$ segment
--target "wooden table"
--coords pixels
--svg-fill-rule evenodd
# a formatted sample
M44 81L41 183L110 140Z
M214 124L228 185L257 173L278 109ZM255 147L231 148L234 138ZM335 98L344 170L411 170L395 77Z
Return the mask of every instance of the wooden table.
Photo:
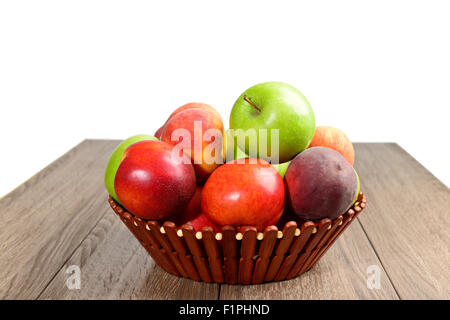
M282 282L248 286L235 286L200 283L170 275L157 266L109 207L102 179L107 158L119 141L105 140L85 140L0 200L0 299L245 299L450 299L450 274L449 232L450 190L395 143L356 143L356 169L360 175L362 188L368 197L368 206L358 218L311 271L295 279ZM81 288L69 290L65 281L72 275L67 272L70 265L79 266L81 271ZM367 279L377 275L367 271L369 265L379 271L380 287L367 285Z

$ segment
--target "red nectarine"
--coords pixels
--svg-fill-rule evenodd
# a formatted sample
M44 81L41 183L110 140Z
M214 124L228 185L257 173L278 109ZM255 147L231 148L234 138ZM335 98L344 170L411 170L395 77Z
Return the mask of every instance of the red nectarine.
M173 116L179 113L188 109L203 109L215 114L217 118L221 118L220 114L211 106L205 103L196 102L192 102L184 105L178 108L170 114L169 118L166 120L165 124L160 127L155 133L156 134L153 135L159 139L161 139L162 132L165 125Z
M156 138L161 139L162 132L163 128L163 126L159 128L154 134L154 135Z
M310 144L309 143L309 148L314 147L327 147L333 149L343 155L346 160L353 166L355 157L354 149L352 143L345 133L338 129L332 127L326 126L317 126L312 140Z
M278 221L283 211L285 198L285 191L282 179L274 167L266 161L257 159L247 158L228 162L214 171L205 184L202 195L202 211L209 217L212 222L222 226L226 225L241 226L256 226L258 230L263 230L266 226L274 224Z
M168 119L169 120L175 115L179 113L188 109L201 109L205 110L214 114L216 118L221 118L221 117L217 110L215 109L211 106L205 103L196 102L192 102L184 105L178 108L174 111L171 114Z
M174 222L179 226L186 224L193 226L195 231L200 231L205 226L211 226L216 232L220 232L220 228L211 221L209 219L205 214L201 212L201 202L202 192L203 186L197 186L194 196L191 199L189 203L182 213L178 216Z
M346 211L352 205L357 188L357 181L356 174L352 167L341 154L332 149L324 147L314 147L306 150L295 157L291 162L286 172L285 177L286 196L289 206L297 216L305 220L310 220L317 221L323 218L335 219Z
M185 155L179 156L172 151L173 147L165 142L148 140L136 143L126 149L116 174L114 185L115 191L121 204L130 212L144 219L158 219L167 218L181 212L189 202L194 194L196 187L195 173L192 165Z
M164 127L161 140L176 146L191 158L195 171L198 182L204 182L208 177L223 161L222 154L222 147L223 125L222 120L218 114L201 108L190 108L177 113L168 120ZM213 147L217 144L217 148ZM207 137L208 133L211 136Z

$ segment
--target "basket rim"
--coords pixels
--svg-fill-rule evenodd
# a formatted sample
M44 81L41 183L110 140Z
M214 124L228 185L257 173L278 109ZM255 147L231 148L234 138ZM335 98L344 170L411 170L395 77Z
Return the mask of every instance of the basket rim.
M337 220L340 225L346 216L350 222L354 215L363 210L367 204L367 196L360 190L357 201L345 212L336 218L332 220L328 218L324 218L316 222L312 221L308 221L298 222L294 220L290 220L285 223L283 227L279 229L276 225L269 225L262 231L258 231L255 226L241 226L237 227L230 225L220 226L220 232L216 232L212 227L208 226L202 227L201 231L195 231L192 225L187 224L179 225L169 219L163 221L159 220L143 219L129 212L109 195L108 202L115 213L126 219L130 219L135 224L144 224L147 230L157 227L163 235L166 228L176 228L178 237L183 238L185 232L194 233L198 240L202 239L204 233L213 233L216 240L219 241L223 239L223 233L229 231L235 231L236 235L236 240L242 240L247 232L257 232L256 241L262 241L267 233L277 231L277 239L282 239L286 230L295 227L295 236L298 236L307 230L313 227L312 233L316 233L319 227L327 224L329 229Z

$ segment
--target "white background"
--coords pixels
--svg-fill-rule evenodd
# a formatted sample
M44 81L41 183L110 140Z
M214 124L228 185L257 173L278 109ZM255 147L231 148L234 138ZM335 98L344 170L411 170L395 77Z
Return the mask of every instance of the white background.
M260 1L96 1L16 1L0 1L0 134L2 146L0 157L0 196L8 192L85 138L123 138L140 133L152 134L162 124L173 109L187 102L203 101L220 110L227 128L230 108L241 92L259 82L277 80L292 84L303 92L313 107L318 125L331 125L341 129L354 141L396 141L448 186L450 182L449 158L450 58L450 7L448 1Z

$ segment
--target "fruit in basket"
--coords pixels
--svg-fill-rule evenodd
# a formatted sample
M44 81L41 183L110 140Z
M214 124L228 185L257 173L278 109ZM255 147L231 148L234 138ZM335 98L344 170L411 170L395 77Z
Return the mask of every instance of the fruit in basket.
M178 108L174 111L173 111L169 117L166 122L172 118L175 115L179 113L188 109L202 109L215 114L215 116L221 118L220 114L211 106L205 103L196 102L192 102L184 105ZM155 133L154 135L159 139L161 139L162 132L165 124L159 128Z
M149 135L137 135L130 137L119 144L112 153L107 164L105 171L104 180L106 188L108 192L116 202L118 199L114 189L114 182L117 170L120 164L124 151L131 145L137 142L145 140L159 140L153 136Z
M283 180L273 166L261 159L247 158L241 163L236 160L227 163L216 169L208 179L203 189L202 196L202 210L213 223L222 226L226 225L241 226L254 226L259 230L263 230L266 226L274 224L279 220L284 208L285 194Z
M285 184L288 204L294 213L302 219L317 221L323 218L335 219L346 211L352 205L358 185L355 170L341 154L332 149L324 147L314 147L306 150L301 153L291 161L285 176Z
M318 126L315 130L314 136L309 146L310 148L319 146L323 147L327 147L335 150L344 156L344 157L353 167L355 156L354 149L352 143L345 133L340 130L333 127L327 126Z
M271 152L273 142L275 150L279 152L279 162L281 163L289 161L300 152L307 148L314 134L315 124L315 119L313 111L309 103L300 91L294 87L285 83L277 82L266 82L254 86L243 92L236 101L232 109L230 117L230 128L235 130L242 129L242 131L237 133L239 147L252 157L262 157L265 155L259 149L260 129L267 129L267 142L266 151L269 158L272 156ZM249 144L249 139L244 133L250 129L256 130L255 133L258 141L257 154L253 154ZM279 129L278 149L275 141L271 141L271 129Z
M116 174L114 186L119 201L128 211L144 219L163 219L171 217L183 211L190 201L196 190L196 181L194 169L186 155L180 156L172 152L173 146L161 141L142 141L132 145L126 149Z
M163 128L163 126L159 128L154 134L154 135L156 138L161 139L162 132Z
M284 178L286 172L289 165L291 161L286 162L277 164L273 164L274 168L275 168L282 178Z
M197 185L196 190L193 196L186 207L185 207L183 211L179 216L177 221L179 224L183 224L190 220L194 219L201 211L201 196L203 187L201 185Z
M179 113L186 110L191 109L202 109L211 113L215 115L213 116L221 119L221 117L217 110L215 109L211 106L205 103L196 102L192 102L184 105L178 108L174 111L171 114L168 119L169 120L174 116Z
M226 130L223 136L223 157L225 162L228 162L239 159L248 158L248 155L238 147L236 141L233 141L234 137L231 132L229 128L228 130Z
M201 204L202 192L203 186L197 186L194 196L191 199L189 203L184 210L175 220L176 225L180 226L186 224L193 226L195 231L200 231L205 226L211 226L216 232L220 232L220 228L212 222L209 219L205 214L201 212Z
M211 173L223 162L222 153L222 147L223 125L222 120L219 114L208 109L202 108L189 108L177 113L170 118L164 126L161 140L174 145L190 157L194 167L198 182L204 182Z
M356 171L355 169L354 169L357 180L357 188L354 200L352 204L356 203L357 200L359 195L360 189L360 181L359 176Z
M294 213L290 207L286 204L285 206L285 210L284 210L282 215L276 225L279 229L279 230L283 230L284 227L288 222L293 221L297 222L297 223L300 227L301 225L304 221L303 221Z
M224 136L224 159L228 162L233 160L244 159L250 157L246 153L239 148L236 143L232 143L233 136L231 135L230 130L227 130ZM278 172L283 179L290 161L287 162L275 164L272 164Z
M215 232L220 232L221 228L217 225L212 222L203 212L199 212L197 215L190 220L185 223L186 224L191 225L194 229L196 231L201 231L203 227L208 226L209 226L213 228Z

